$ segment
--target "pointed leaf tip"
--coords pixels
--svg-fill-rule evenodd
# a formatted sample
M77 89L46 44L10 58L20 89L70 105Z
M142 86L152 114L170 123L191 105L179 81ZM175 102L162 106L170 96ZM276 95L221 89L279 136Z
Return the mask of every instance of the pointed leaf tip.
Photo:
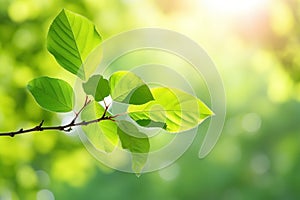
M213 115L213 112L199 99L185 92L178 89L172 88L159 87L151 89L153 95L155 100L142 105L129 105L128 110L129 116L134 120L140 125L146 127L157 127L162 128L172 133L176 133L188 130L193 128L203 122L209 116Z
M86 18L82 16L72 12L65 9L62 10L53 21L49 29L47 39L47 48L50 53L54 56L56 60L63 68L72 73L76 75L83 80L85 80L85 75L84 64L88 56L95 47L101 42L101 38L100 34L96 30L94 24Z

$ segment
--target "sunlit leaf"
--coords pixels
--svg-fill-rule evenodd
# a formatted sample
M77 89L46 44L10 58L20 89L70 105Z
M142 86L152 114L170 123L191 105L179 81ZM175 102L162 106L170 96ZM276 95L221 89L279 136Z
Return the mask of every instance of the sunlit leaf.
M74 93L72 87L66 82L62 80L53 78L45 77L41 77L34 79L28 83L27 87L35 99L38 104L43 108L50 111L59 112L67 112L72 110L74 105Z
M80 78L84 80L85 78L85 73L83 65L88 56L91 52L101 41L101 37L95 28L94 24L84 17L64 9L59 13L59 14L54 20L50 27L48 34L47 41L47 47L49 51L55 58L60 65L67 70L72 73L76 75Z
M96 101L101 101L106 97L109 95L110 91L108 80L104 79L103 76L99 75L94 75L85 83L83 83L83 88L86 94L91 95L95 98Z
M109 80L110 87L111 91L111 96L113 100L118 102L132 104L138 105L146 103L154 99L149 88L142 80L142 79L135 75L134 73L126 71L119 71L112 74Z
M141 172L145 165L147 160L148 154L150 147L149 140L147 136L139 131L133 124L127 121L118 121L118 129L117 129L120 140L123 148L128 150L131 152L132 158L132 169L135 173L139 174Z
M97 123L92 123L86 126L82 126L82 129L85 133L90 142L98 149L102 150L106 152L111 152L114 150L118 143L119 139L117 133L117 126L116 122L109 120L104 120ZM101 105L94 101L89 104L89 105L85 107L81 114L81 119L85 121L87 121L94 120L99 118L103 115L104 111L104 109ZM110 113L107 112L106 116L110 116Z
M209 116L213 115L213 113L202 101L195 97L178 89L160 87L151 89L151 91L155 99L154 101L151 101L143 105L129 105L128 110L129 116L139 124L146 127L160 127L168 131L173 133L185 131L191 129L199 124Z

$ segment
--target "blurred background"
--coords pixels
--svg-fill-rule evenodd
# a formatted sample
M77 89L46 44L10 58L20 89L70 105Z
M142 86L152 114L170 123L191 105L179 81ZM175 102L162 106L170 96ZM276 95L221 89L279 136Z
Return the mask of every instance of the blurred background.
M201 134L201 126L206 127L208 123L200 125L199 135L189 149L177 162L165 169L144 175L138 178L134 175L111 170L99 164L85 149L78 137L58 132L48 132L29 134L12 138L0 137L0 200L36 199L40 200L67 199L162 199L166 200L197 199L222 199L226 200L253 199L300 199L300 193L300 71L300 0L122 0L77 0L0 0L0 132L16 130L22 127L32 127L44 119L47 125L62 123L56 115L42 110L34 101L25 88L28 81L38 76L44 75L63 78L71 81L75 78L60 67L46 49L46 36L50 23L62 8L66 8L85 16L95 23L104 40L121 32L137 28L152 27L171 29L187 36L203 47L215 63L223 79L227 97L227 116L223 132L213 151L203 160L198 159L199 144L203 138Z

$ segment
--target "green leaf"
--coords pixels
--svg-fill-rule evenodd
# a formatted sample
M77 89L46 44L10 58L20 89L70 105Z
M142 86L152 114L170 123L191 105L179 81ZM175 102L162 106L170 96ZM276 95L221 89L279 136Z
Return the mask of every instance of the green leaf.
M101 101L106 97L109 95L110 91L108 80L104 79L103 76L99 75L94 75L85 83L83 83L83 88L86 94L91 95L95 98L96 101Z
M172 88L158 87L160 88L153 88L151 91L156 101L151 101L143 105L129 105L128 110L129 116L139 124L143 126L150 127L159 127L164 129L172 133L180 132L188 130L198 125L210 116L214 114L202 101L195 97L178 89Z
M50 111L59 112L68 112L72 110L74 105L74 93L72 87L66 82L62 80L53 78L45 77L41 77L34 79L28 83L27 87L35 99L38 104L43 108Z
M86 126L82 126L82 129L85 133L90 142L98 149L102 150L106 152L111 152L114 150L118 143L119 139L117 133L117 126L116 122L109 120L104 120L97 123L92 123ZM94 120L99 118L103 115L104 111L104 108L96 102L94 101L89 104L89 105L85 107L81 114L81 119L85 121L87 121ZM106 116L111 116L111 114L107 112Z
M148 154L150 147L150 145L148 137L143 133L139 132L139 131L135 126L135 125L127 121L122 120L118 122L118 127L117 131L122 145L122 148L129 150L131 152L132 160L132 169L135 173L139 174L141 172L145 165L147 160Z
M83 66L88 56L91 52L101 41L101 37L95 28L94 24L84 17L76 14L70 11L63 9L54 20L51 25L48 33L47 42L47 46L48 50L55 58L58 63L64 68L70 72L76 75L81 79L85 80L85 71Z
M134 73L126 71L119 71L112 74L109 80L110 89L111 91L110 93L113 100L118 102L131 104L140 105L148 102L154 100L154 99L149 88L142 80L142 79L135 75Z
M167 126L166 123L162 122L157 122L150 119L142 119L135 121L141 126L147 127L151 128L149 127L160 127L164 129L166 129Z

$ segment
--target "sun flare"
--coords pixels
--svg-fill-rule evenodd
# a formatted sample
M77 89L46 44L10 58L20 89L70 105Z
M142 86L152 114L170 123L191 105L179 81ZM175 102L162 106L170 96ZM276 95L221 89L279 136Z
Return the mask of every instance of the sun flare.
M221 0L203 0L201 4L203 6L208 10L214 12L212 13L217 13L222 15L231 16L236 16L234 17L245 15L254 14L262 9L265 9L268 5L270 1L271 0L225 0L227 1Z

